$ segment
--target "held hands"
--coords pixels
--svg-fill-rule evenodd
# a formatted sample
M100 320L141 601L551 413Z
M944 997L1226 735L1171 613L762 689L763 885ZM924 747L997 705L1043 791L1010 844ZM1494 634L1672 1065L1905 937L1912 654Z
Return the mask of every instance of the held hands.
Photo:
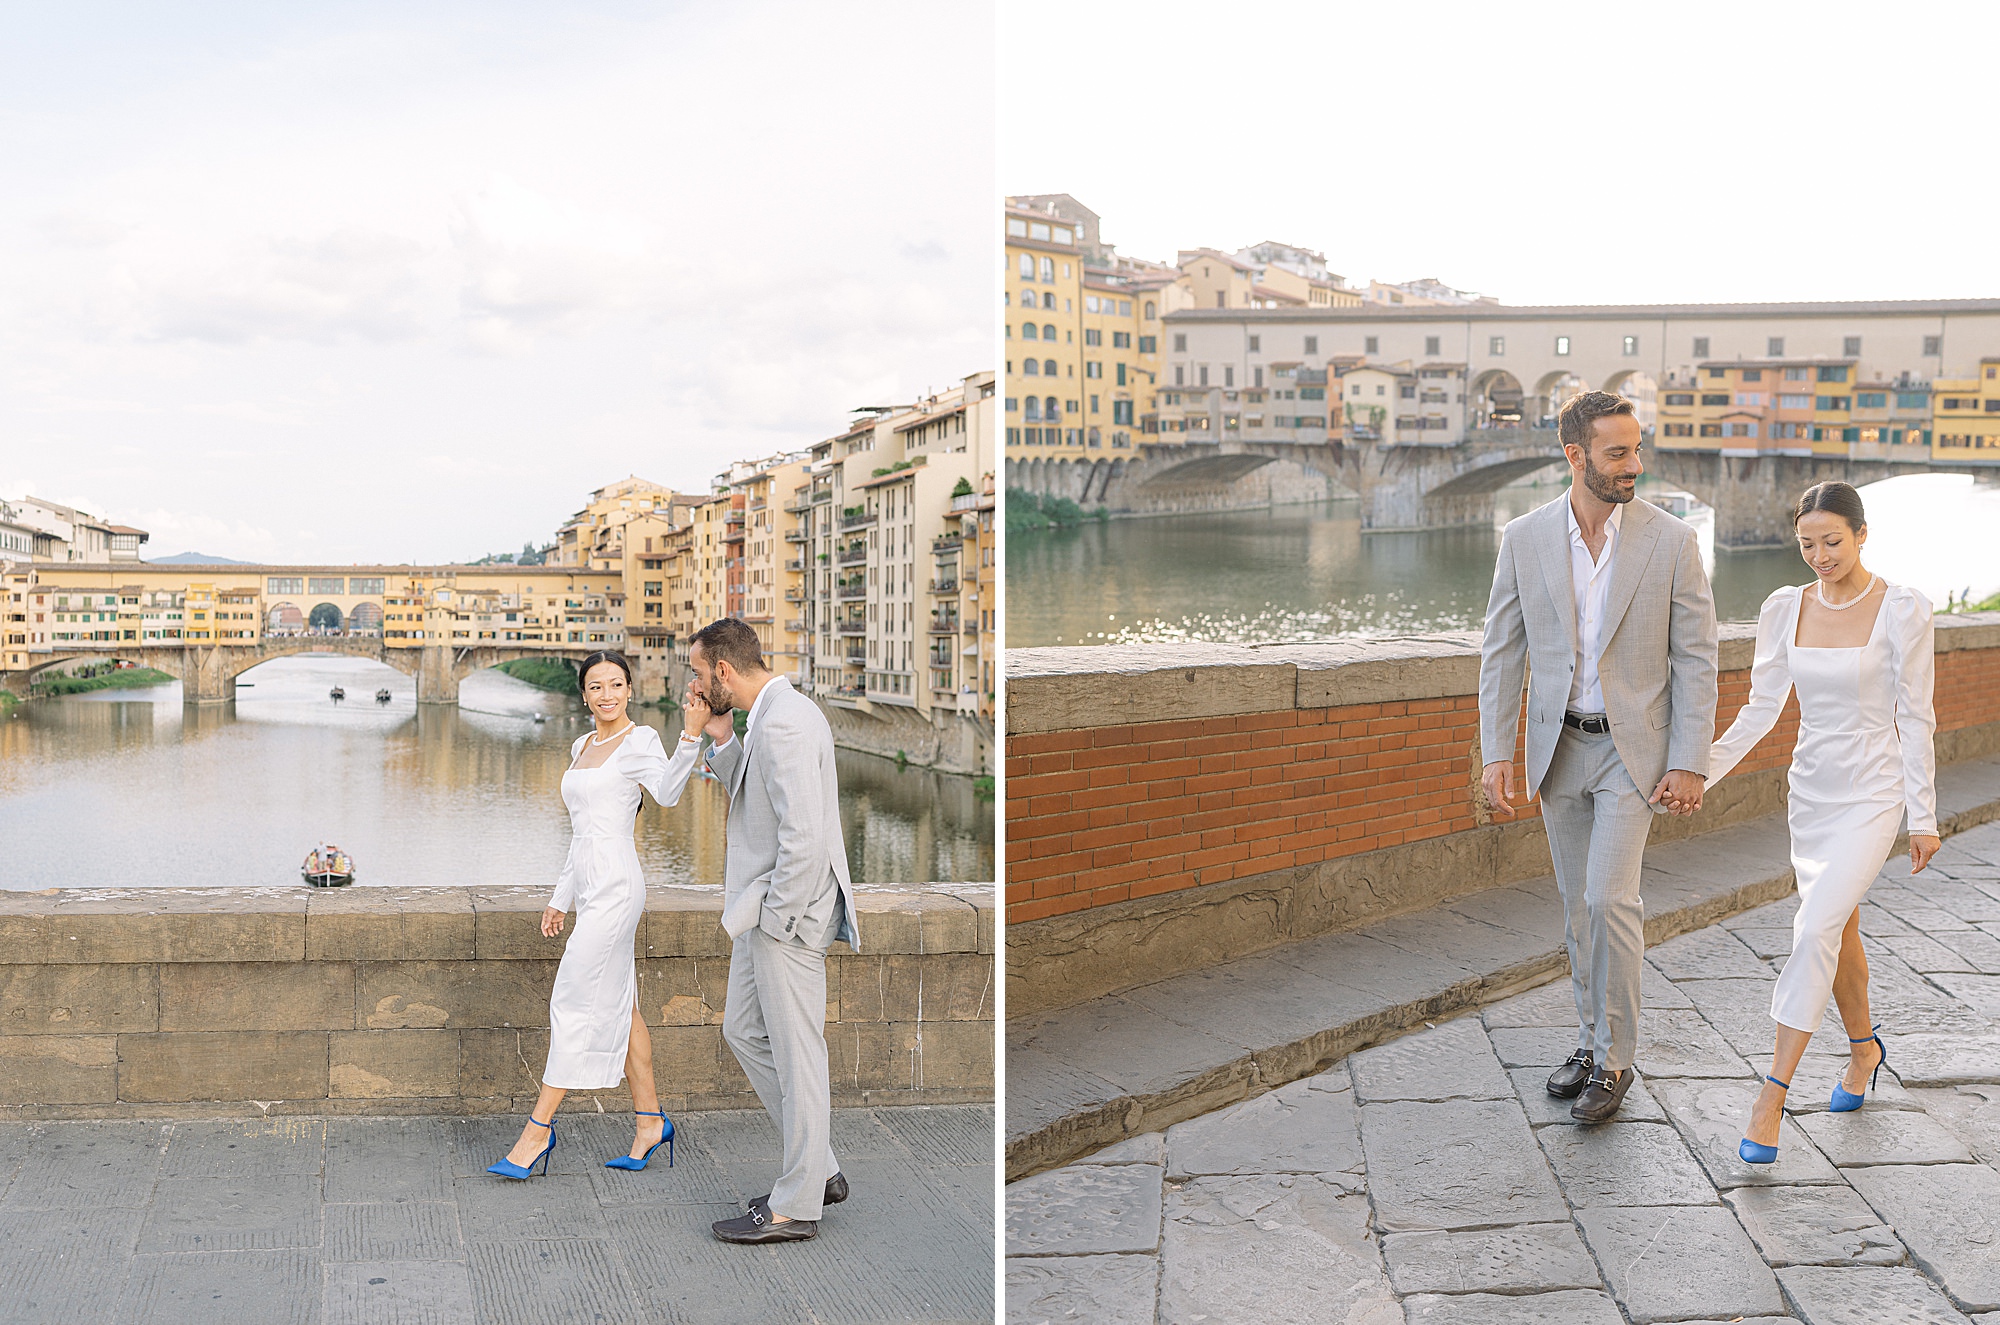
M1495 815L1504 818L1513 818L1517 814L1511 803L1514 792L1512 761L1495 761L1484 766L1481 779L1481 787L1489 807Z
M565 913L557 908L549 907L544 910L541 920L541 931L545 937L554 938L560 934L565 924Z
M1920 873L1927 865L1940 848L1941 839L1936 834L1911 834L1909 838L1910 856L1913 864L1912 875Z
M1674 769L1668 771L1649 798L1649 804L1662 804L1667 811L1681 817L1688 817L1701 809L1705 780L1698 775L1685 770Z

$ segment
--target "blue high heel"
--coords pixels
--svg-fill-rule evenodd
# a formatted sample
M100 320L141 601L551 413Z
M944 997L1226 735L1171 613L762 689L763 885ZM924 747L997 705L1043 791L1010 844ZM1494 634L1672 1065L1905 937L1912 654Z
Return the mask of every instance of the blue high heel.
M530 1121L549 1129L548 1144L542 1152L526 1166L516 1165L504 1157L488 1168L487 1172L511 1179L522 1180L532 1176L535 1164L539 1161L542 1167L542 1174L546 1175L548 1162L555 1145L555 1131L552 1120L546 1123L534 1118L531 1112Z
M605 1161L605 1167L630 1171L640 1171L645 1169L651 1157L662 1144L669 1148L669 1166L673 1167L675 1127L663 1110L657 1113L635 1110L635 1116L659 1116L663 1122L663 1134L661 1140L650 1147L642 1157L635 1159L627 1155Z
M1746 1135L1741 1141L1739 1147L1739 1156L1744 1162L1754 1164L1769 1164L1775 1162L1779 1149L1774 1145L1765 1145L1751 1141ZM1764 1080L1788 1090L1790 1084L1767 1075Z
M1842 1112L1858 1110L1865 1101L1865 1093L1848 1092L1837 1078L1832 1091L1829 1107L1830 1112ZM1879 1023L1868 1037L1857 1039L1849 1038L1850 1046L1874 1041L1883 1054L1870 1076L1868 1090L1874 1090L1880 1071L1886 1064L1886 1046L1879 1040Z

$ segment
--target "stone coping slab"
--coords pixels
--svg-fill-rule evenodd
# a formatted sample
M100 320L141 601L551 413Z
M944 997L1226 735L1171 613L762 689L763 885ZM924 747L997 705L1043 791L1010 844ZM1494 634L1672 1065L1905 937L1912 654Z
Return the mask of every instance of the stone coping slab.
M1013 1181L1315 1073L1343 1056L1445 1016L1546 982L1567 968L1553 875L1467 895L1422 911L1288 945L1074 1006L1009 1021L1007 1028L1006 1179ZM1793 893L1795 887L1782 814L1652 848L1645 861L1646 940L1652 946ZM2000 759L1945 766L1939 770L1940 826L1947 837L2000 817Z
M1117 726L1138 721L1235 716L1248 713L1476 694L1481 631L1463 630L1381 639L1260 644L1162 643L1011 649L1006 652L1008 735L1018 735ZM1937 652L1969 648L2000 648L2000 611L1937 616ZM1747 670L1754 655L1755 621L1720 624L1720 670Z
M560 957L570 929L556 941L542 938L537 920L550 895L546 886L426 887L316 889L303 887L95 888L0 891L0 966L196 962L548 960ZM865 954L993 953L995 945L995 888L989 884L917 884L855 890ZM637 955L657 957L727 957L731 945L720 924L722 897L720 887L651 886L637 939Z

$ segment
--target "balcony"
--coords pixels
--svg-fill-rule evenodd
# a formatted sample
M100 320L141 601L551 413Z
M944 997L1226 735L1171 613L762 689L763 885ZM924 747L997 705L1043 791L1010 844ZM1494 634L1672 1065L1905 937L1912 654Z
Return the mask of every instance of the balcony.
M956 614L932 615L929 621L929 634L957 634L959 630L959 620Z
M853 600L865 598L867 592L865 582L857 581L842 581L836 587L836 597L840 600Z
M802 572L807 568L803 557L786 560L784 564L784 570L791 572Z
M768 498L760 496L749 501L748 506L748 510L753 511L760 511L766 509L769 504Z
M785 531L784 540L789 543L803 544L809 542L809 535L802 529L793 529Z
M933 540L932 547L933 554L940 555L957 551L963 544L963 535L944 535Z
M929 592L937 595L956 594L959 587L959 581L955 578L943 579L930 581L928 587Z
M856 514L844 511L840 523L840 528L843 532L876 524L878 516L874 513L866 511Z
M962 633L968 637L977 637L980 633L980 626L976 620L968 619L963 622Z
M843 654L843 662L844 666L865 667L866 661L866 647L851 647Z
M949 670L953 663L951 651L948 646L942 649L934 647L929 653L929 663L933 668Z
M804 590L797 588L791 588L786 590L783 596L785 601L795 603L807 601L808 596Z
M861 563L867 560L868 552L865 546L858 545L842 549L837 555L837 563L841 565L848 565Z
M803 619L794 618L785 620L782 627L787 633L795 635L805 633L806 629L806 624Z
M781 509L788 513L797 514L804 514L809 512L813 501L808 497L801 497L785 504Z
M836 623L836 629L838 634L842 636L856 636L865 635L867 628L865 621L853 620L843 620Z

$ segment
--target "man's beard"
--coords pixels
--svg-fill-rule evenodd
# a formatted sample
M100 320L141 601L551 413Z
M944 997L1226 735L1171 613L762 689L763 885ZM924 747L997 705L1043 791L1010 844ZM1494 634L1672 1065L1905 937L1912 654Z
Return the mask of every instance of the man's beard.
M1584 482L1588 491L1599 499L1612 504L1623 504L1633 499L1635 491L1624 489L1616 480L1596 468L1587 454L1583 474Z
M718 679L712 681L704 688L703 699L710 709L711 713L717 715L727 714L733 711L733 699Z

